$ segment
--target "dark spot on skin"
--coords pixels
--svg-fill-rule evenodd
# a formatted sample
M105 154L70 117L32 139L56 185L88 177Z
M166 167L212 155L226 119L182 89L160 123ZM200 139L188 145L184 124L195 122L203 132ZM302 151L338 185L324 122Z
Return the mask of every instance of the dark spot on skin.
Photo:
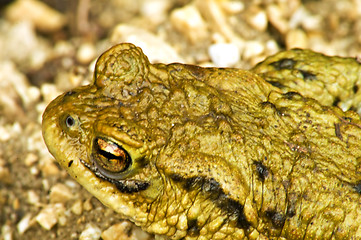
M266 108L264 107L269 107L275 110L276 110L276 106L272 103L268 101L264 101L266 102L262 102L260 103L261 107Z
M188 220L187 225L188 225L187 232L190 237L195 237L199 236L200 232L200 228L199 228L197 219L190 219L192 220Z
M278 88L281 89L285 88L285 86L279 82L275 81L266 81L269 83L273 86Z
M353 88L353 92L356 93L358 92L359 87L356 85L354 85Z
M204 77L204 73L203 69L197 66L193 65L186 65L186 66L190 71L193 76L198 79L203 79Z
M300 94L296 92L291 92L293 91L285 93L283 95L286 99L291 100L293 100L295 96L300 96Z
M361 181L358 181L357 183L353 185L354 190L359 194L361 194Z
M225 194L219 183L215 179L211 178L210 179L203 177L193 177L185 178L178 174L171 174L170 177L174 182L180 183L183 188L188 191L200 191L200 193L204 195L208 198L218 207L229 216L228 219L236 219L236 225L238 228L247 229L251 226L250 225L244 214L244 206L240 203L235 200L231 199L227 194Z
M271 220L273 226L277 229L278 229L282 228L285 222L285 215L282 213L272 210L268 210L265 212L265 216Z
M70 160L68 163L68 168L70 168L73 163L73 160Z
M332 104L334 106L338 106L339 102L341 101L339 97L335 97L335 98Z
M314 74L303 70L299 70L302 75L303 79L306 80L317 80L317 76Z
M67 94L66 92L64 96L67 97L65 96L70 96L75 94L77 92L70 90L72 91L68 91Z
M297 62L293 59L287 58L283 58L285 59L282 59L278 61L274 62L269 65L272 65L276 70L289 69L293 69L296 63Z
M256 170L258 174L258 176L261 180L263 183L265 179L269 174L269 172L266 166L262 164L263 163L259 161L255 161L254 163L256 167Z
M123 193L133 193L143 191L147 189L150 185L149 182L128 181L122 182L124 181L118 181L112 180L111 182L115 184L118 190Z
M335 129L335 133L336 137L338 137L342 142L343 138L340 128L340 123L334 123Z

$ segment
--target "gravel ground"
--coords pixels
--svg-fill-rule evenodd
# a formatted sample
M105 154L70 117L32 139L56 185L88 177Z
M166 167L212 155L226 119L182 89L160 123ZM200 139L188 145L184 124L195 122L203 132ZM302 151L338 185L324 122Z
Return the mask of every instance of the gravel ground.
M106 5L102 1L88 0L19 0L17 1L0 1L0 91L0 240L23 239L153 239L106 207L85 191L56 164L44 145L41 134L41 115L48 103L61 92L91 82L95 58L113 44L121 42L132 42L142 47L152 62L181 62L206 66L238 67L246 69L277 51L296 47L307 48L333 55L361 57L361 0L277 0L232 1L228 0L109 0Z

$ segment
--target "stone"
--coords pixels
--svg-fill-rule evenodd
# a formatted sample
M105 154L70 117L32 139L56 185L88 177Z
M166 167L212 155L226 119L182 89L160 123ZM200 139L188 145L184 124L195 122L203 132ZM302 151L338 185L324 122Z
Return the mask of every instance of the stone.
M239 61L240 57L240 51L236 44L229 43L217 43L211 45L208 50L210 56L213 63L218 67L230 67L234 65Z
M59 30L66 25L66 19L64 15L57 11L51 8L43 2L35 0L17 0L8 6L5 12L6 18L14 22L27 21L33 23L35 27L41 31L46 32L54 32Z
M176 30L181 33L193 44L197 43L202 41L208 37L207 26L205 22L197 8L193 5L186 5L185 7L176 9L172 11L170 18L171 23Z

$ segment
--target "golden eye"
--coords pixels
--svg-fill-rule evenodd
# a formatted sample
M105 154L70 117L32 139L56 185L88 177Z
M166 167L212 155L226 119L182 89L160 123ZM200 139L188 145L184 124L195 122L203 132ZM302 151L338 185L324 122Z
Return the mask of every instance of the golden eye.
M127 170L130 166L132 161L127 151L120 146L116 143L110 140L106 140L101 138L97 138L94 140L93 155L93 159L96 166L99 171L105 176L112 179L117 179L121 178L120 174Z

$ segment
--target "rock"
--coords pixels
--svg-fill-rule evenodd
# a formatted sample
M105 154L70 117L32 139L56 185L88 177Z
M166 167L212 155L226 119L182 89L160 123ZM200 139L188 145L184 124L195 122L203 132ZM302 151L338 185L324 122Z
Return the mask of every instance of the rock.
M253 58L263 53L264 49L264 44L258 41L249 41L245 43L245 46L243 54L243 58L248 60L249 59Z
M21 219L17 225L17 229L20 235L21 235L35 223L36 222L32 220L32 218L31 214L27 213L29 214L27 214Z
M9 60L15 63L20 70L27 71L36 70L41 68L50 55L51 49L48 43L43 39L36 35L35 29L31 22L22 21L12 24L6 23L2 24L0 21L0 46L2 50L0 53L0 59Z
M44 3L40 1L34 0L17 0L7 7L5 14L6 18L14 22L27 21L31 22L38 30L45 32L54 32L60 30L66 23L66 19L64 15L53 9Z
M254 28L261 32L263 32L267 29L268 23L268 19L266 14L264 10L257 8L256 8L248 14L247 18L247 22Z
M96 56L96 50L94 45L90 43L85 43L81 44L76 54L76 58L79 62L83 64L87 64L91 62Z
M74 214L79 215L81 215L83 211L83 205L81 200L79 199L75 201L71 208L71 210Z
M58 222L59 218L63 218L64 217L65 209L63 205L64 204L58 203L56 204L51 204L47 205L44 209L43 208L40 212L35 218L35 219L44 229L49 230Z
M33 190L29 190L27 196L28 194L28 201L27 199L28 203L29 203L36 206L40 206L41 202L40 204L40 198L38 194Z
M266 12L267 12L267 16L269 20L269 21L281 34L285 34L288 31L289 27L287 20L285 18L281 9L278 5L273 4L268 6Z
M170 1L166 0L146 0L148 1L143 1L143 3L140 9L140 11L144 17L154 25L157 25L163 22L166 18L168 13L167 12L171 6Z
M139 47L141 47L144 53L148 56L149 60L153 63L159 62L166 63L180 62L184 62L184 61L173 48L159 37L150 32L140 28L124 24L118 24L115 28L111 36L110 40L112 44L116 44L122 42L127 42L132 43Z
M239 61L240 57L240 51L238 47L234 44L230 43L216 43L218 44L214 44L209 47L208 51L213 63L218 67L230 67L234 65Z
M145 233L145 232L140 230L140 228L136 227L129 222L127 221L123 221L123 222L113 225L104 231L101 235L102 239L105 240L116 240L120 239L125 240L134 240L132 239L143 240L150 239L149 234Z
M70 190L66 185L59 183L55 185L50 189L50 203L64 203L73 198L73 195Z
M86 226L86 227L82 233L80 234L79 239L80 240L96 240L100 239L101 233L101 231L99 227L98 227L94 224L88 223Z
M91 198L88 199L84 202L83 207L85 211L91 211L93 208L93 206L91 202Z
M30 167L31 166L38 161L39 158L37 157L39 156L33 153L28 153L25 157L25 158L24 162L26 166Z
M298 48L308 48L308 38L305 32L300 29L293 29L288 32L287 33L285 39L286 47L287 49Z
M199 42L204 41L204 39L208 38L207 26L201 15L198 10L194 5L187 5L184 7L173 10L170 16L170 20L173 26L177 31L181 33L193 44Z

